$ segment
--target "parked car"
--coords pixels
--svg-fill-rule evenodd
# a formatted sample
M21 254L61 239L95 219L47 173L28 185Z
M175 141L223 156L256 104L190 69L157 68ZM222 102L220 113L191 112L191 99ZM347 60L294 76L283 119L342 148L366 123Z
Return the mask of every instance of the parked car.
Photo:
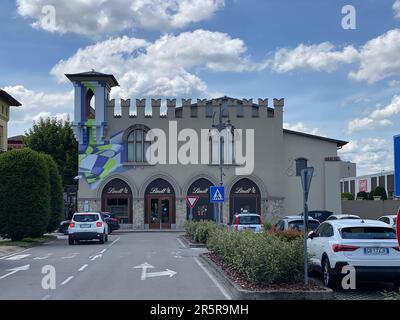
M276 231L299 230L297 231L304 230L304 220L303 216L286 216L275 224L274 229ZM308 228L309 230L313 230L317 229L319 225L319 221L311 217L309 217L308 222Z
M115 230L119 230L120 228L119 222L117 218L112 214L108 212L102 212L103 215L105 220L109 227L109 234L110 234Z
M68 228L71 221L72 220L65 220L61 222L60 222L58 230L59 233L63 233L64 235L68 235Z
M336 220L351 219L356 219L360 220L361 218L359 216L350 214L340 214L336 215L330 215L326 221Z
M355 268L357 280L388 281L393 282L397 288L400 283L400 248L397 242L395 230L383 222L374 220L333 220L327 221L321 224L316 231L310 232L307 240L312 269L319 271L323 274L324 284L332 288L338 287L341 282L342 276L341 271L344 266L349 265Z
M89 240L98 239L101 245L108 241L108 226L103 218L101 213L97 212L86 212L84 213L75 213L73 216L68 229L68 241L70 246L82 240Z
M396 229L397 227L397 215L387 215L379 218L378 220L388 224L392 227Z
M333 215L333 212L325 210L312 210L308 212L309 217L311 217L317 220L321 223L325 221L329 216ZM302 215L303 215L303 213L299 214Z
M235 214L233 217L232 224L228 227L232 230L238 231L247 230L245 229L251 230L256 233L264 231L264 227L261 215L254 213L242 213L240 214Z

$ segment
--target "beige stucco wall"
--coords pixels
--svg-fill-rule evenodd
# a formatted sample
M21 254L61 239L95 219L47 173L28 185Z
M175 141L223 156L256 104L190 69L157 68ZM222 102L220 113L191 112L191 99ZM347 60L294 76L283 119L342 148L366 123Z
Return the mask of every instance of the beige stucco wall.
M284 181L284 193L285 197L284 206L284 212L287 214L296 214L303 211L303 195L300 177L296 176L296 171L295 160L299 158L304 158L308 160L308 166L314 167L314 174L309 196L309 210L330 210L336 213L341 213L339 182L340 176L341 162L326 162L325 157L337 156L337 144L335 143L289 133L284 133L284 171L282 176Z
M0 148L3 148L5 152L7 149L8 128L8 124L9 118L10 108L8 104L2 99L0 99L0 126L4 127L3 128L3 137L1 142L0 140ZM5 108L5 112L3 114L2 111L2 106L6 107ZM7 109L8 114L7 116L6 111Z

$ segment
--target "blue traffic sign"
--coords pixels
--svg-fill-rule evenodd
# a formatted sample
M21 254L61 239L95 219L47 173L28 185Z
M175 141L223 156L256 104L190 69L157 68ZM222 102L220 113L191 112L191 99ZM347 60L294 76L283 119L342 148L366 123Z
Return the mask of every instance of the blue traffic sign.
M224 186L211 186L210 189L210 202L213 203L223 203L224 201L224 197L225 193L224 190Z

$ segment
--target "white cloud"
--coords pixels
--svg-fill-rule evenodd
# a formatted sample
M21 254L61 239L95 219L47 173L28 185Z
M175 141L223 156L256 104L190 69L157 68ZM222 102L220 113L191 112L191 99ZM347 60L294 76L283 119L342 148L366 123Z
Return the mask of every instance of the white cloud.
M140 28L165 31L185 27L190 24L209 19L219 10L224 7L224 0L102 0L60 0L56 1L42 0L17 0L17 6L18 12L21 16L34 19L32 27L52 32L65 33L70 32L88 36L98 36L116 34L114 33L136 28ZM41 10L48 5L53 5L56 11L56 17L55 26L44 22L44 15Z
M393 5L392 7L394 11L395 15L396 18L400 18L400 0L396 0Z
M368 116L361 118L357 118L353 120L348 123L348 132L351 133L366 130L375 129L380 127L384 127L392 125L392 117L400 114L400 96L395 95L392 100L387 106L381 107L375 110Z
M352 63L358 59L358 51L353 46L349 46L340 51L335 51L333 43L327 42L309 46L302 44L293 49L283 48L277 50L272 63L273 70L283 73L298 69L331 72L337 68L339 64L348 63Z
M22 106L11 109L11 119L9 123L9 136L21 134L35 122L40 119L40 117L46 118L47 117L55 117L59 119L67 119L69 116L72 120L73 102L73 91L67 92L53 93L37 92L28 89L21 85L10 87L5 87L4 90L21 102Z
M382 35L369 41L363 46L360 49L360 64L357 71L350 72L349 77L352 79L359 81L365 81L372 83L379 81L383 79L400 73L400 29L393 29Z
M400 74L400 29L393 29L367 42L359 48L352 46L348 46L338 51L333 44L329 42L324 42L320 44L307 45L301 44L294 49L286 48L282 48L277 50L273 58L269 62L272 69L277 72L284 73L296 70L303 70L331 72L337 69L339 65L346 64L358 64L357 69L349 73L349 78L358 81L366 81L371 84L391 76Z
M265 68L265 64L253 64L246 55L247 48L241 39L233 39L227 34L199 29L192 32L185 32L176 36L167 34L152 43L141 39L131 38L126 36L106 40L79 50L67 60L61 60L50 72L61 82L67 82L64 73L74 73L94 69L101 72L114 74L119 80L121 87L113 91L113 97L150 96L176 96L180 97L201 96L209 96L206 83L193 72L203 69L217 72L226 71L237 72L258 70Z
M393 155L392 144L382 137L376 137L374 138L365 138L358 140L353 140L351 141L339 151L339 155L341 156L342 160L354 162L357 164L357 170L359 175L376 173L382 170L393 170Z
M326 135L322 134L318 128L309 128L306 126L305 126L303 122L297 122L297 123L290 124L292 123L283 123L284 130L285 129L307 133L309 134L321 136L325 136Z

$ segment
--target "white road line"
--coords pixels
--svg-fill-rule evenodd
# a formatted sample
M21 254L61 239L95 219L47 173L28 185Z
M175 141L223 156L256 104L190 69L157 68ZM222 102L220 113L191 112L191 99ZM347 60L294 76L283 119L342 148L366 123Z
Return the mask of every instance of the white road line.
M179 244L185 248L186 248L186 246L182 241L181 239L177 238L177 240L179 243Z
M86 264L82 266L78 271L83 271L87 266L88 268L88 264Z
M74 276L71 276L69 277L61 283L61 285L65 285L66 284L74 278Z
M112 246L121 239L119 238L121 237L118 238L111 243L108 247L110 248Z
M0 258L0 260L6 259L15 255L23 253L29 250L31 250L29 249L31 248L27 249L13 253L6 256Z
M47 295L45 296L40 300L47 300L51 298L51 295Z
M104 250L100 251L100 254L102 254L108 249L103 249Z
M10 257L5 260L8 260L17 261L25 258L31 255L29 254L21 254L19 255L15 255L17 256Z
M198 259L199 258L194 258L195 261L207 275L217 287L227 300L232 300L232 298L228 292L225 289L210 272L204 266Z

